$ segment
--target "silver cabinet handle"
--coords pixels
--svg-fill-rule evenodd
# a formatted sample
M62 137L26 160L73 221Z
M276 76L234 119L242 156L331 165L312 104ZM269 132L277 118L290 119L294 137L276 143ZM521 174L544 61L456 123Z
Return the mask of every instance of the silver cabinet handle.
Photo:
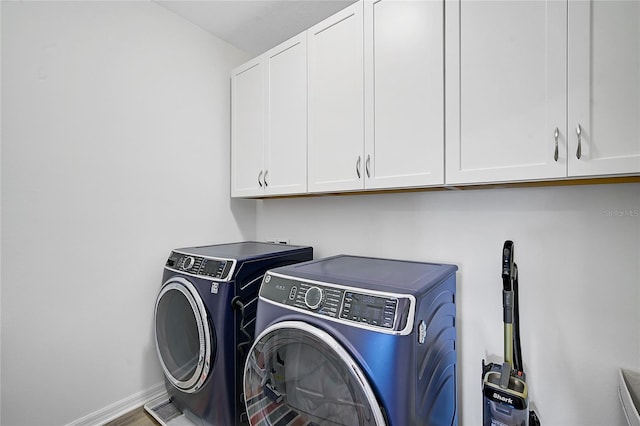
M265 188L268 187L267 174L268 176L268 171L267 169L264 173L263 181L264 183Z
M582 131L581 126L582 125L578 124L576 129L578 144L576 154L577 159L580 159L581 157L581 139Z
M370 155L367 155L366 164L365 162L365 167L367 178L369 178L371 177L370 172Z
M359 180L361 177L360 168L361 158L359 155L356 164L356 173Z
M558 142L559 136L559 131L558 127L556 127L554 132L555 146L554 157L554 161L558 162L559 154Z
M262 175L263 175L263 171L260 171L259 175L258 176L258 183L261 188L263 187L263 185L261 181Z

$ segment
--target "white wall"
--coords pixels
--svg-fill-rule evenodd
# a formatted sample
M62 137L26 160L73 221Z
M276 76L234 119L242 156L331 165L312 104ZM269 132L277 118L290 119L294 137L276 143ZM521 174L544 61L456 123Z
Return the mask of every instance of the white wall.
M640 183L618 185L514 189L497 189L265 200L258 204L258 238L288 238L294 243L314 245L317 258L340 253L453 263L459 265L457 311L460 382L460 425L481 425L481 359L489 357L494 361L502 359L501 260L502 243L507 239L515 241L515 254L520 274L523 359L533 401L543 425L624 425L616 388L618 367L640 369Z
M229 70L248 58L244 54L151 2L2 2L2 319L2 425L62 425L148 390L162 381L152 338L153 304L160 284L162 267L170 249L182 246L233 241L255 237L255 201L229 201Z
M1 293L2 287L2 244L0 243L0 424L2 417L2 375L2 329L1 325L2 311L2 297ZM2 229L1 225L2 221L2 195L0 191L0 242L2 241ZM2 99L2 83L1 85L2 77L2 66L1 53L2 49L0 47L0 99ZM0 46L2 46L2 8L0 4ZM2 150L2 133L0 130L0 164L1 166L2 158L1 154ZM2 129L2 102L0 102L0 129ZM2 174L0 170L0 189L2 185Z

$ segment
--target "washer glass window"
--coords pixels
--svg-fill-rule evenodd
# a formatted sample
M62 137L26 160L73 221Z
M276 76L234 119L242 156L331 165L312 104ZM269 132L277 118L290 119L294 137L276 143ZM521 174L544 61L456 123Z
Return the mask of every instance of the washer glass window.
M155 315L156 343L158 353L165 375L174 386L186 392L194 392L202 386L208 374L212 356L215 352L215 339L212 339L213 331L210 327L204 306L194 287L183 278L168 282L164 285L157 299Z
M303 322L291 321L276 324L263 332L256 340L250 352L245 366L244 383L245 400L251 425L301 424L359 426L385 424L380 407L363 373L348 353L328 334Z

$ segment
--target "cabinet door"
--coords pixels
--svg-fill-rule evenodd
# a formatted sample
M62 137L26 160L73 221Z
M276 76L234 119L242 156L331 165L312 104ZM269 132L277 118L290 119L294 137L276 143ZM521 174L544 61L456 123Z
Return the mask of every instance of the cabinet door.
M566 3L552 0L494 1L463 1L446 1L446 66L447 70L446 91L446 184L492 182L566 177ZM558 127L558 138L553 138Z
M232 71L232 119L231 142L231 195L235 197L258 196L264 194L263 181L264 170L263 165L264 154L263 150L265 129L264 124L265 109L264 96L264 69L259 57Z
M381 188L435 185L444 183L444 124L443 1L370 1L365 2L365 121L366 125L365 146L365 162L366 188Z
M357 2L308 30L308 74L309 80L308 121L308 169L309 174L308 187L310 192L338 191L364 188L363 167L364 140L363 35L363 3Z
M568 63L569 101L569 176L640 173L640 1L618 1L569 1L569 59ZM578 137L578 126L580 126L580 137Z
M265 58L267 77L267 109L264 182L266 195L297 194L306 192L307 188L307 56L306 33L302 33L266 53Z

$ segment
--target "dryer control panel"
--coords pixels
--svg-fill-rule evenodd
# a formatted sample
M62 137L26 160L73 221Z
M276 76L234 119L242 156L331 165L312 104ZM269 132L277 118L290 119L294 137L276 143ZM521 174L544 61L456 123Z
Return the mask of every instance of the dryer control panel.
M324 317L329 319L379 331L399 333L411 328L409 321L410 314L415 308L412 296L371 291L364 289L311 281L269 273L265 275L260 292L260 297L271 302L313 315Z
M174 250L166 261L165 268L178 272L185 273L202 278L221 280L228 280L229 276L234 264L234 260L224 259L212 258L181 253Z

